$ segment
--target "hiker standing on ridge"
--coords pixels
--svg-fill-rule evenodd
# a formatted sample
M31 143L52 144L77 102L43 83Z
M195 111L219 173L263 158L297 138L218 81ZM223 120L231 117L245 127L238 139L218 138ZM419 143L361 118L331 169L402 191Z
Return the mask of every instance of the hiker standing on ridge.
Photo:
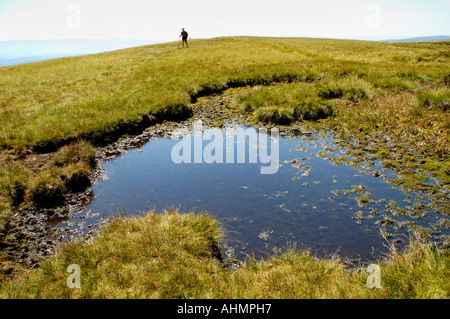
M188 41L187 43L188 33L184 30L186 29L182 28L182 32L181 32L180 36L182 39L182 44L184 49L184 45L186 42L186 47L188 47Z

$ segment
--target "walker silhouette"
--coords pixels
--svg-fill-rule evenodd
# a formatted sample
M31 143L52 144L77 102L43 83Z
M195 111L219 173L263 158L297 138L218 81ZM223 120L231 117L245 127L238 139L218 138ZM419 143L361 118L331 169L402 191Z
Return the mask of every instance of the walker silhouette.
M182 42L182 46L184 49L185 43L187 48L188 48L188 43L187 41L188 37L188 33L184 30L186 29L182 28L182 31L179 37L181 38Z

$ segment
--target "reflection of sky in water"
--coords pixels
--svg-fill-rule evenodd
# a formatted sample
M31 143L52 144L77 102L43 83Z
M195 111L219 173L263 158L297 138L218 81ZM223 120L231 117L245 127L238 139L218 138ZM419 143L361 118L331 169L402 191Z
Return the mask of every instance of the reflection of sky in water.
M385 241L380 234L381 226L374 223L388 215L392 217L386 210L387 203L392 200L402 207L409 206L407 194L393 188L381 178L363 174L346 165L337 166L315 154L327 145L331 146L332 138L280 138L280 170L274 175L260 175L261 163L249 164L174 164L171 159L171 151L174 145L180 141L161 138L150 141L137 152L132 150L102 165L108 178L93 186L95 197L85 210L111 216L119 212L131 215L154 208L158 211L172 205L187 211L193 208L206 211L219 218L225 228L227 245L235 250L236 258L244 257L241 253L250 254L253 250L258 258L294 242L300 248L310 248L319 254L337 252L345 256L370 258L373 249L378 253L386 251ZM371 198L382 202L369 204L365 207L359 207L355 199L359 194L344 195L345 190L363 184ZM371 219L357 219L355 213L362 211L368 216L371 208L377 208L381 211ZM436 220L435 216L429 216L417 222L429 223ZM299 159L300 163L298 167L286 162ZM210 142L204 141L203 147ZM342 194L336 196L336 190Z

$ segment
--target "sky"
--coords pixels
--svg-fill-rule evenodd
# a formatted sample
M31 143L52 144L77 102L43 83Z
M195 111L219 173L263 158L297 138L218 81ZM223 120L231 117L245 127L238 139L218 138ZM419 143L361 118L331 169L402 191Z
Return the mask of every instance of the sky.
M188 31L191 38L207 38L237 35L267 36L312 37L352 39L385 39L437 35L450 35L450 0L257 0L228 0L224 1L204 0L165 0L161 1L139 0L0 0L0 41L26 39L148 39L156 42L177 41L180 30L183 26Z

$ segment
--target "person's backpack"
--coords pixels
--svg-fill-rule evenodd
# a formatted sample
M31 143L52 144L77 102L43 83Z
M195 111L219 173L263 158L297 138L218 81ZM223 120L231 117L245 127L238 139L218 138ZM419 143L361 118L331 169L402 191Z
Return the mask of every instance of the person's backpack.
M182 32L182 37L187 38L188 37L188 33L185 31Z

